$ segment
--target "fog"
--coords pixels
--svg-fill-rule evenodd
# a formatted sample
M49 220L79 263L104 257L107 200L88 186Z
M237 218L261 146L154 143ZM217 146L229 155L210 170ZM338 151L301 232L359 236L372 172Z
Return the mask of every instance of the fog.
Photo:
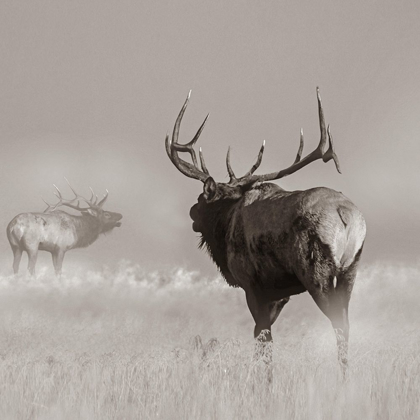
M205 253L199 252L188 212L201 191L201 183L182 176L165 155L164 141L190 88L193 94L181 131L181 141L189 141L207 113L211 115L200 141L210 173L219 181L226 182L225 153L232 146L232 164L237 174L245 173L253 162L264 138L268 146L259 173L267 173L287 166L293 161L298 145L300 128L304 127L307 153L315 147L319 138L315 88L319 85L327 121L331 127L344 175L338 175L332 163L317 162L278 183L286 189L302 189L324 185L345 193L366 216L368 231L363 262L388 261L409 264L418 262L419 238L419 205L418 170L420 163L420 90L418 72L420 61L420 43L417 18L420 7L417 2L354 2L346 4L333 2L266 2L133 1L41 1L26 3L4 0L0 6L0 53L2 58L0 84L1 198L0 225L5 226L18 213L45 209L40 197L53 202L53 182L68 196L70 192L63 179L65 175L79 193L89 195L89 185L100 195L109 190L107 209L124 214L123 225L86 249L69 252L64 262L64 271L79 267L98 270L104 265L113 267L123 258L154 270L179 265L211 276L217 272ZM12 255L5 234L0 239L0 262L11 270ZM40 256L40 266L50 264L50 255Z
M100 271L77 269L70 275L57 278L45 267L34 278L27 275L12 276L2 275L0 284L2 320L8 329L8 318L28 315L27 321L32 324L31 314L49 319L68 319L115 318L115 322L124 322L125 317L138 319L144 329L156 329L159 334L181 327L187 329L190 335L200 334L206 340L214 336L221 340L233 337L252 343L254 322L246 304L243 289L229 287L220 275L204 276L197 271L187 271L182 266L151 271L123 259L114 268L106 268ZM397 345L402 338L417 345L420 291L418 284L420 269L418 265L407 266L384 264L373 264L361 268L357 277L350 304L349 316L351 329L351 341L370 340L370 345L384 346L392 342ZM297 345L300 336L307 335L316 341L318 336L329 337L331 348L335 348L335 337L330 322L318 308L308 293L293 296L273 326L273 338L281 345L283 337ZM179 343L179 336L172 341L166 337L166 344L170 346ZM131 329L129 334L143 336L139 330Z

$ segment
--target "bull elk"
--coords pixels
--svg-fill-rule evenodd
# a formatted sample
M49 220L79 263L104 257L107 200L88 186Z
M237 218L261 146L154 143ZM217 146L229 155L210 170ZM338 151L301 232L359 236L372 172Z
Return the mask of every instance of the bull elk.
M201 148L199 154L201 169L199 168L194 147L204 127L207 117L191 141L186 144L178 143L180 125L190 97L190 92L176 120L171 140L167 134L165 142L167 154L177 169L186 176L204 182L203 191L190 211L193 230L201 234L200 248L206 249L229 285L245 290L247 304L255 322L254 337L263 343L272 341L271 327L292 295L308 291L322 312L329 318L336 333L339 360L342 366L346 366L349 331L348 308L366 232L366 226L362 214L352 202L342 194L331 189L322 187L299 191L287 191L268 181L280 179L295 172L316 160L333 160L339 173L339 161L334 149L330 128L326 128L320 95L317 87L318 112L321 135L318 147L302 159L304 140L301 130L299 149L294 163L285 169L264 175L254 175L261 162L265 145L264 141L259 153L256 162L243 177L236 177L230 163L230 154L228 149L226 164L230 179L228 183L215 182L207 169ZM191 156L192 164L180 158L178 152L188 152ZM328 140L329 146L324 153Z
M69 185L74 195L73 199L64 199L59 189L55 186L55 194L59 200L55 205L51 205L46 202L47 206L43 213L23 213L16 216L9 224L7 228L7 234L14 256L13 266L14 274L18 273L22 252L26 251L28 255L28 269L31 275L34 274L38 250L51 252L55 271L57 275L61 274L62 264L65 253L70 249L86 247L96 241L99 235L110 231L115 227L121 226L121 214L103 210L103 206L108 198L108 190L100 202L92 190L90 199L83 198ZM81 217L57 209L62 205L81 212ZM87 207L80 207L80 201L87 203Z

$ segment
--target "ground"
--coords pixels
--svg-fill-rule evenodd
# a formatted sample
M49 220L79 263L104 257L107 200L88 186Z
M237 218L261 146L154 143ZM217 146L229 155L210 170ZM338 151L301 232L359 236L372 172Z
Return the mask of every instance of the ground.
M219 419L411 419L420 418L420 311L419 266L403 267L381 265L362 267L350 305L351 324L348 377L343 381L338 365L334 334L329 322L307 295L292 297L272 331L275 340L271 383L265 362L254 360L253 322L241 290L227 287L220 278L210 279L182 269L148 272L126 261L115 268L94 272L65 273L61 280L41 268L36 278L4 275L0 280L0 413L1 419Z

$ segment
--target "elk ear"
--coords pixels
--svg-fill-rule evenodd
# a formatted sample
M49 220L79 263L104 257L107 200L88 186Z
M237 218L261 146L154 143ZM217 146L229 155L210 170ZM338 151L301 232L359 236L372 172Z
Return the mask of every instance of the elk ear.
M214 197L216 193L217 189L217 185L213 178L212 177L208 177L204 183L203 191L204 197L207 201L212 200Z
M92 216L97 217L98 215L97 211L93 209L90 208L86 210L87 213Z

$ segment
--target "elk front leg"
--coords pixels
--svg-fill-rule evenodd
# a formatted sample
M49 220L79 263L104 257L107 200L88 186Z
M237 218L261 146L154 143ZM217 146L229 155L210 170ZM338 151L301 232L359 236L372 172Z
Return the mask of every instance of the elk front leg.
M255 338L263 342L272 341L271 331L271 327L278 317L283 308L289 300L291 298L287 297L276 301L266 301L260 298L254 292L249 292L246 294L248 306L256 324L254 331L254 338Z
M54 251L52 254L53 263L55 271L56 276L61 276L62 266L63 261L65 253L66 252L62 251L58 250L60 251Z
M28 256L28 270L31 276L33 276L35 273L35 267L37 259L37 255L38 251L37 249L29 249L27 250Z
M269 303L265 303L260 301L254 292L250 291L246 293L247 303L250 311L256 324L254 330L254 338L261 342L272 342L271 329L271 312L269 307Z
M256 353L257 358L264 356L266 361L271 362L272 358L272 348L271 344L272 342L271 327L278 317L281 311L290 298L289 297L276 301L266 301L252 291L246 293L247 301L248 306L256 324L254 330L254 338L257 340Z
M274 301L269 304L270 318L271 326L275 322L285 305L289 302L290 298L291 297L287 297L277 301Z
M20 263L22 255L22 250L18 247L13 247L12 249L14 257L13 266L13 268L14 274L18 274L19 268Z

